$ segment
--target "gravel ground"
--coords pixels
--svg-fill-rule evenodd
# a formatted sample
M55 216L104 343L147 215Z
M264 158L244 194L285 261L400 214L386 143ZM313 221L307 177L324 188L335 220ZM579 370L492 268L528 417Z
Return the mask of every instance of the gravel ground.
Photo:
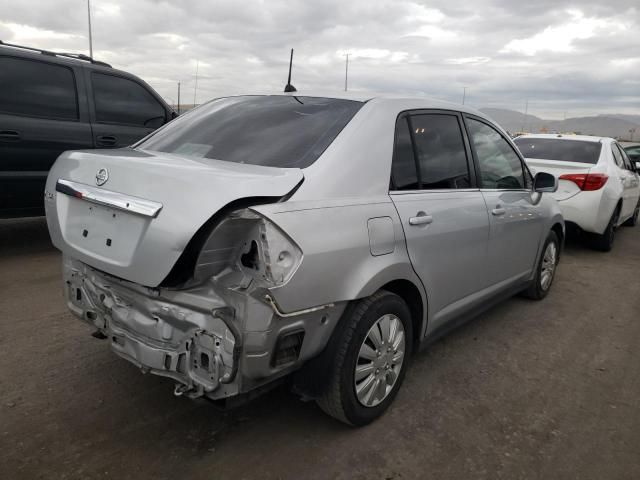
M281 387L239 409L223 413L209 404L173 397L171 381L141 374L135 367L111 354L107 344L90 336L91 329L68 314L61 295L60 254L50 245L44 219L0 221L0 479L64 478L303 479L407 479L414 478L459 479L482 478L527 479L640 479L640 228L621 228L612 253L593 252L575 240L568 243L551 294L541 303L515 297L477 318L417 355L393 407L382 419L363 429L350 429L324 415L312 402L303 403Z

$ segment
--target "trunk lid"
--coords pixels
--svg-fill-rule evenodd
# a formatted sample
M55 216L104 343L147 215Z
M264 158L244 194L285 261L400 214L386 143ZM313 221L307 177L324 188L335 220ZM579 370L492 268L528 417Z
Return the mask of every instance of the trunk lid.
M147 286L156 287L165 278L196 231L221 208L236 200L253 197L281 198L293 190L303 178L302 170L295 168L276 168L129 149L64 152L58 159L49 173L45 195L45 205L48 226L54 245L63 252L93 267L124 279Z
M566 200L581 192L581 190L575 182L566 180L560 180L559 177L564 174L589 173L595 165L590 163L585 163L569 161L549 160L526 158L524 159L534 175L538 172L545 172L553 175L559 179L557 191L551 194L558 201Z

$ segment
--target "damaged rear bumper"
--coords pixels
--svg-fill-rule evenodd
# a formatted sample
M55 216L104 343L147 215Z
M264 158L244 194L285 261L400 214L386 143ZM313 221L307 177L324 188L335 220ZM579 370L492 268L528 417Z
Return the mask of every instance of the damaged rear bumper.
M106 337L113 352L136 365L144 372L171 378L177 382L175 393L193 398L203 396L213 399L228 398L257 388L296 369L322 350L344 306L329 305L309 309L291 317L278 316L276 304L232 289L220 289L210 284L184 291L146 288L97 271L70 257L65 257L63 263L66 302L69 308L75 315L96 328Z

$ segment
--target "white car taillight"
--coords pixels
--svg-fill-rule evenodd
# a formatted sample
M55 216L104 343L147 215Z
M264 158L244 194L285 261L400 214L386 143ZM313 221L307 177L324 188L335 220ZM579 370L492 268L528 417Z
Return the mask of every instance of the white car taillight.
M272 222L250 210L244 209L233 212L217 225L204 244L196 263L194 276L196 280L203 280L223 274L236 272L263 283L265 287L277 286L286 283L296 270L302 258L302 251L293 241Z

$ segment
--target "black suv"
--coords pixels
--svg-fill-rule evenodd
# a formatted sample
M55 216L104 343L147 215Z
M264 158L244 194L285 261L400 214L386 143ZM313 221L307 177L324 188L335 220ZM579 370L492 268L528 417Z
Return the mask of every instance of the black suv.
M120 147L128 146L172 119L177 115L148 84L131 74L114 69L109 65L83 55L62 54L4 43L0 40L0 218L44 215L43 199L45 182L49 170L60 153L66 150Z

